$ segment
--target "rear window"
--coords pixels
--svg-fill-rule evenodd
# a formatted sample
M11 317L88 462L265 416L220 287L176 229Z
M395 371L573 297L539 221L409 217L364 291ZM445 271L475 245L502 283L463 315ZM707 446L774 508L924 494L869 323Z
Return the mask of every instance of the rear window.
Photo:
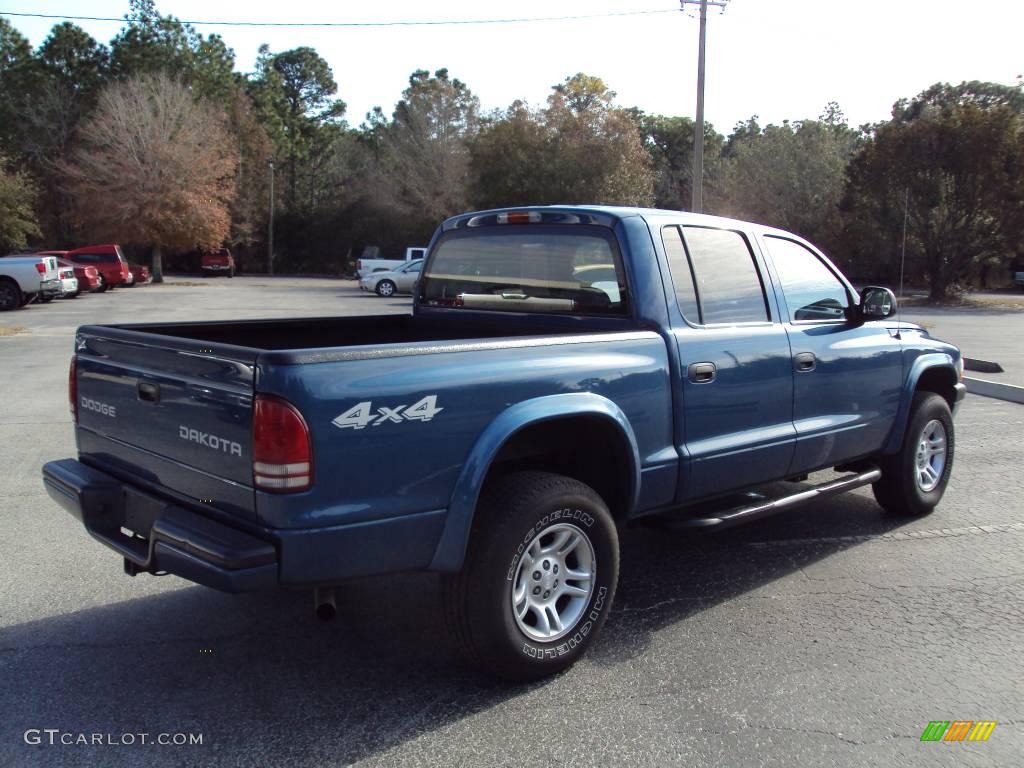
M581 225L567 226L548 225L526 226L516 225L514 230L505 225L476 230L462 230L446 234L437 247L421 280L421 300L425 305L515 312L620 315L628 313L628 294L620 256L612 233L605 228Z

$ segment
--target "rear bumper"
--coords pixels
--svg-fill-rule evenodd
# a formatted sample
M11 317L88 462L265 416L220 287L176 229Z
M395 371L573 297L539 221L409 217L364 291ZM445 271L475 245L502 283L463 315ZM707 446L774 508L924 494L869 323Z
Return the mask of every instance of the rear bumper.
M48 462L43 468L43 484L51 497L84 525L89 534L122 556L126 573L169 573L228 593L278 588L337 584L356 577L429 568L444 526L447 510L435 510L390 518L323 527L294 529L264 528L251 532L214 519L73 459Z
M73 459L48 462L43 468L43 483L49 495L67 511L82 522L91 536L123 556L126 573L172 573L194 582L228 592L253 591L278 587L278 554L274 545L266 541L139 490Z
M61 296L63 291L61 279L43 280L40 285L40 295L45 296Z

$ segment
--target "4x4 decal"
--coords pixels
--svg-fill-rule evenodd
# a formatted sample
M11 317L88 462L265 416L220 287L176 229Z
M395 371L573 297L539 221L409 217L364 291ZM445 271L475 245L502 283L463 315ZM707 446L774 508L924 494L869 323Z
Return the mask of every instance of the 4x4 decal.
M430 421L444 409L437 406L437 395L428 395L410 406L402 405L388 407L382 406L374 409L371 401L362 401L332 420L332 424L339 428L363 429L369 426L377 427L387 423L401 424L405 421Z

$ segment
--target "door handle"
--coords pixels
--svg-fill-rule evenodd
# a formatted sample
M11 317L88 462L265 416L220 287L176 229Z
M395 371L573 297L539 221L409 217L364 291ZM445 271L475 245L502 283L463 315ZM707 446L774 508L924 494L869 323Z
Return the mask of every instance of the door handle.
M814 370L816 363L816 358L814 354L809 352L805 352L794 355L794 367L797 372L808 372Z
M710 362L702 362L700 363L693 363L688 366L688 377L689 381L699 384L704 383L708 383L714 380L716 375L717 370L715 364Z
M158 403L160 399L160 388L157 384L145 382L139 382L137 388L138 396L140 400L153 403Z

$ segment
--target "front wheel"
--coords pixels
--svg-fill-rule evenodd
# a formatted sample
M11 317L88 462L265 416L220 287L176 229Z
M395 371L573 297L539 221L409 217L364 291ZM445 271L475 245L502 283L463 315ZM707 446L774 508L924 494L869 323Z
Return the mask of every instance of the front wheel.
M389 280L381 280L376 287L376 293L380 296L385 298L394 295L396 288L395 283Z
M950 478L954 459L955 437L952 415L948 402L938 394L921 390L914 395L907 428L900 451L881 460L882 478L872 486L877 502L890 513L905 516L919 516L927 514L940 502Z
M604 501L588 486L571 478L543 472L517 472L500 479L485 489L473 523L467 556L461 573L445 578L444 597L447 619L467 656L486 671L512 681L531 681L560 672L577 661L600 631L610 611L618 578L619 556L616 526Z
M7 311L16 309L22 306L22 295L19 286L11 280L5 279L0 279L0 311Z

